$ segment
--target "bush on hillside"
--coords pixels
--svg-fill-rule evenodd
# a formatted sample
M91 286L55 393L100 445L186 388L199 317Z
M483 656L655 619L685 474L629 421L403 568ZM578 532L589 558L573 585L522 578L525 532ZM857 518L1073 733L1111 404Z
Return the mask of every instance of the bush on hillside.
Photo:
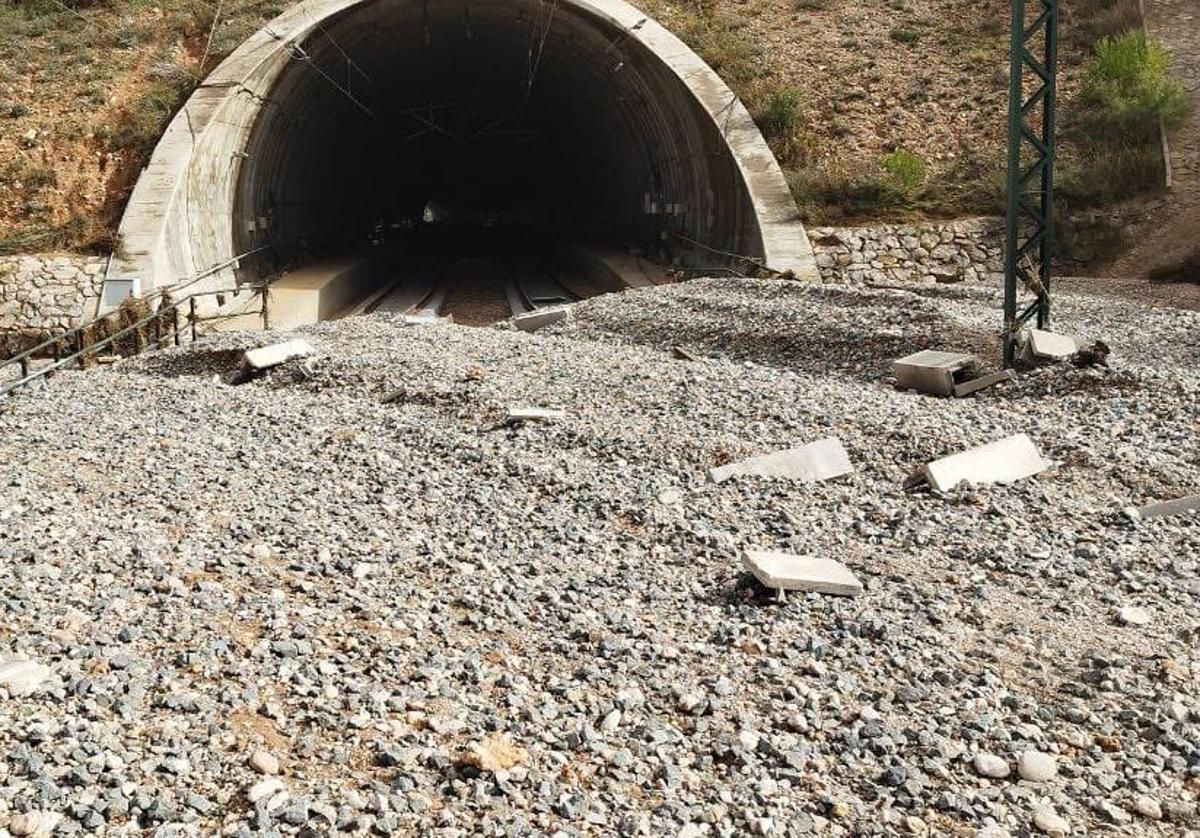
M912 201L924 184L927 174L926 164L920 156L903 150L897 150L880 158L880 166L885 174L885 185L895 198L905 201Z
M1085 69L1081 101L1091 109L1091 120L1099 131L1130 137L1156 132L1160 120L1170 129L1182 122L1189 109L1189 101L1183 89L1168 74L1168 57L1165 49L1140 30L1134 30L1119 36L1102 38L1096 45L1095 53Z
M802 124L803 118L803 103L799 88L791 85L778 85L770 89L764 97L762 103L755 113L756 122L768 139L787 138L795 134Z

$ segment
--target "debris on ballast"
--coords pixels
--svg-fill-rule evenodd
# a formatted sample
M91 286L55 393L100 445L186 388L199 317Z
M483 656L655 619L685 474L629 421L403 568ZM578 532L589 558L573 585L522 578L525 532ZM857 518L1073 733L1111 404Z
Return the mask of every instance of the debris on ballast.
M957 398L962 398L999 384L1016 380L1016 374L1011 370L1001 370L985 374L960 384L956 384L953 389L953 395Z
M506 424L515 424L527 422L551 422L560 421L566 418L566 410L559 408L508 407L506 418Z
M892 362L892 371L897 389L914 390L931 395L952 396L956 386L973 378L978 370L979 360L971 354L933 350L923 350Z
M843 446L838 438L828 437L800 447L770 454L758 456L710 469L710 479L717 484L734 476L750 476L786 478L809 482L829 480L853 472L853 467Z
M744 557L744 566L764 587L778 591L782 601L785 591L811 591L825 594L851 596L862 593L863 585L845 565L833 559L817 557L805 557L779 552L747 551Z
M1152 503L1139 508L1135 507L1128 508L1126 512L1132 519L1142 519L1173 516L1195 511L1200 511L1200 494L1170 500Z
M925 483L935 490L944 492L952 490L964 482L979 485L1011 483L1040 473L1049 467L1050 463L1044 459L1028 435L1021 433L930 462L917 471L905 484L910 488Z
M1070 359L1076 367L1085 368L1096 366L1108 367L1107 359L1111 353L1110 347L1102 341L1097 340L1089 347L1079 349Z
M1041 363L1058 363L1068 360L1079 351L1078 341L1073 337L1044 330L1031 328L1023 330L1018 337L1018 358L1024 365L1035 366Z
M553 324L570 320L570 306L559 306L539 309L528 313L515 316L512 321L516 328L522 331L531 332Z

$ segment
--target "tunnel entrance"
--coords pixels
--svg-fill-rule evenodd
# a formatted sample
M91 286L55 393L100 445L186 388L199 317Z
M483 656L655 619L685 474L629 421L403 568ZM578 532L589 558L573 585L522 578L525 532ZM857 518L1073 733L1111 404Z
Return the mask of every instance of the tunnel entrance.
M126 295L199 279L207 284L260 284L295 268L367 247L399 243L434 222L455 228L596 245L695 270L719 269L748 258L803 276L816 276L815 263L782 174L744 107L716 75L675 37L622 0L310 0L289 10L246 42L207 79L170 126L133 195L121 228L125 250L115 258L106 280L105 304L115 305Z
M663 262L698 268L727 265L727 252L762 258L753 202L718 126L677 77L647 50L633 48L620 28L574 5L543 0L471 3L376 0L342 12L294 47L296 56L269 97L274 104L255 125L237 187L238 252L269 245L260 258L246 262L243 277L251 279L380 236L392 238L418 227L427 215L459 227L508 225L536 229L553 236L577 236L637 250Z

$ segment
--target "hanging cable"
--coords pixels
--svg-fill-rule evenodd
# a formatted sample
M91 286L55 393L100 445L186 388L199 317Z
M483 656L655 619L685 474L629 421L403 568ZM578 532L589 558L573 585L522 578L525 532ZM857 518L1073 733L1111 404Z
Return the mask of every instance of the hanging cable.
M558 5L558 0L551 0L544 27L538 40L536 57L534 53L532 38L527 58L527 76L524 94L518 114L523 113L531 96L536 78L544 52L546 43ZM541 0L541 7L545 8L545 0ZM531 29L531 35L537 30Z

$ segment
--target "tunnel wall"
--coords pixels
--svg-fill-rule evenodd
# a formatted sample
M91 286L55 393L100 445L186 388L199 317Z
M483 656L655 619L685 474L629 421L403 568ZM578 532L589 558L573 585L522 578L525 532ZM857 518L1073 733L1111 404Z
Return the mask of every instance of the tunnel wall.
M251 37L198 88L168 128L134 190L120 228L122 246L106 277L104 303L111 308L126 296L191 281L194 288L225 287L269 268L264 259L298 258L311 237L337 228L347 209L303 208L310 197L337 195L339 166L314 153L346 138L367 109L350 100L353 72L346 68L344 84L331 75L348 54L373 57L377 65L400 45L369 46L370 37L389 20L403 33L424 26L430 44L430 22L410 19L424 4L410 0L310 0L292 8ZM678 213L678 234L699 243L689 258L702 264L702 254L722 249L762 259L769 267L815 278L817 268L781 170L746 110L717 75L673 35L621 0L562 0L554 38L545 45L547 66L537 85L552 92L556 83L567 87L558 101L604 112L590 119L611 147L608 162L662 188L644 190L637 205L612 190L594 192L596 220L578 214L577 219L635 232L653 227L647 216ZM476 26L501 26L517 4L475 0ZM432 7L463 7L434 1ZM280 196L291 209L281 212Z

